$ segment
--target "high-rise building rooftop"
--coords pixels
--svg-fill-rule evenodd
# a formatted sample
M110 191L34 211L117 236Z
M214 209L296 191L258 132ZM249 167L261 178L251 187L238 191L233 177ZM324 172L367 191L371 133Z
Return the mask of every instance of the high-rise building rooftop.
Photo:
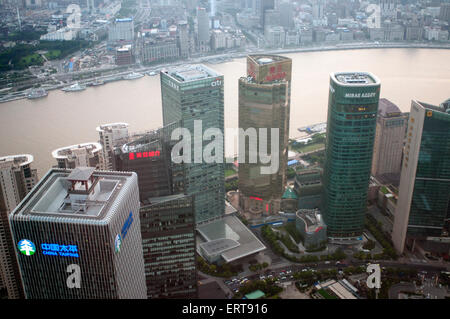
M66 216L72 218L89 218L100 219L104 218L107 211L108 203L115 199L121 188L131 177L131 173L115 173L96 171L91 167L77 167L73 171L61 170L53 170L50 176L44 180L39 190L39 194L33 198L25 202L26 205L19 210L16 210L16 215L51 216Z
M56 159L61 159L70 158L70 157L75 155L77 151L77 150L84 149L88 152L91 153L95 153L101 150L102 148L101 144L94 142L89 142L91 143L87 143L77 144L73 145L59 148L55 150L52 152L52 156Z
M104 132L102 131L108 132L112 132L113 130L126 129L127 129L129 125L128 123L118 122L117 123L113 123L103 124L97 127L96 130L98 132Z
M186 66L179 67L163 71L162 71L170 76L178 82L187 82L216 77L221 76L219 73L203 65L188 65Z
M399 107L387 99L382 97L379 101L379 103L378 114L382 116L383 117L392 117L401 115L401 110L398 108Z
M13 162L13 166L18 167L20 167L29 164L33 162L34 158L32 155L28 154L22 154L20 155L12 155L1 157L0 158L0 163L2 162L6 162L11 161Z
M343 72L341 73L334 73L332 76L333 79L340 84L347 85L360 85L375 84L379 84L380 81L373 75L369 73L365 72Z
M253 61L260 65L263 65L278 62L283 61L287 61L291 60L289 58L277 55L249 55L248 58Z

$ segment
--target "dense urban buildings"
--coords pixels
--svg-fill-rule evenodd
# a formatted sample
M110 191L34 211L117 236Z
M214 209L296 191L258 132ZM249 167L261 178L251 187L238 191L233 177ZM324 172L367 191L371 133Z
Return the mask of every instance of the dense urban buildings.
M89 166L72 170L53 169L48 172L10 215L10 224L26 299L89 299L146 298L146 292L140 221L139 216L139 194L136 174L131 172L96 171Z
M414 251L414 245L431 246L433 241L439 242L440 237L448 237L449 228L450 206L449 194L450 193L450 108L446 109L442 106L435 106L413 100L409 117L406 145L403 160L400 183L399 196L395 213L392 237L394 245L398 252L402 253L407 247ZM444 252L448 253L448 241Z
M26 154L16 155L0 157L0 289L5 287L9 298L12 299L22 298L23 294L20 276L16 259L14 247L9 227L9 214L31 190L38 181L37 170L31 167L34 159L32 155Z
M132 46L128 44L117 48L116 50L115 59L115 64L119 66L130 65L134 63L134 59Z
M398 107L388 99L382 98L379 101L374 148L373 152L372 169L371 171L373 176L390 175L400 175L403 146L405 136L405 131L407 123L407 120Z
M196 257L195 223L194 202L192 196L179 194L168 196L150 198L144 201L140 209L140 218L147 290L147 298L177 298L190 299L197 298L197 280Z
M134 22L132 18L125 18L121 19L117 19L109 26L108 33L108 43L115 43L128 44L133 42L134 38Z
M396 8L397 4L397 0L379 0L380 10L381 16L383 17L387 17L392 19L396 19L397 17L397 12Z
M52 153L53 158L56 159L58 168L66 168L70 169L72 168L89 166L90 167L101 168L102 146L100 143L94 142L89 143L85 143L68 146L56 149Z
M162 101L163 121L164 126L181 120L181 127L187 129L191 135L189 163L184 163L186 180L185 187L186 195L194 195L194 205L196 213L196 223L200 223L209 219L222 216L224 212L224 199L225 195L224 186L224 145L223 136L210 137L219 145L214 150L214 154L210 153L214 158L212 163L205 163L203 156L203 151L210 141L203 139L206 129L214 128L224 132L224 94L223 90L224 80L222 75L203 65L190 65L160 71Z
M244 154L240 154L239 173L240 206L247 211L257 211L266 214L273 214L280 211L281 200L286 182L286 171L290 108L291 78L292 60L286 57L271 55L249 55L247 59L247 76L239 78L239 128L247 133L254 130L258 141L253 140L245 135L238 137L246 139L238 142L244 148ZM264 167L270 166L261 161L261 154L270 154L274 151L279 165L275 172L267 173L263 172ZM278 138L272 141L272 129L278 129ZM266 149L262 149L260 143L265 140L267 142ZM272 146L272 142L278 144ZM260 130L265 128L265 132Z
M111 123L98 126L96 129L99 135L99 142L102 147L101 152L101 158L100 156L101 163L100 165L101 169L109 170L113 170L113 166L114 148L128 141L128 123Z
M376 120L380 90L380 81L372 74L364 72L344 72L342 73L332 73L330 79L325 158L325 163L323 177L324 194L323 199L323 213L328 235L332 241L349 240L354 239L362 235L365 215L367 208L367 198L376 128Z

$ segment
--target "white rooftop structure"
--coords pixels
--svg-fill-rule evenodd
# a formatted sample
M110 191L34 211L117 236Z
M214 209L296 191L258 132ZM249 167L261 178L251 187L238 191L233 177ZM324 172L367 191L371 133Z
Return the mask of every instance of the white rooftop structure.
M220 219L204 224L198 226L197 230L205 241L199 245L207 256L203 256L209 259L219 255L228 263L256 253L266 249L263 243L234 215L227 215Z
M22 154L20 155L12 155L0 157L0 163L2 162L6 162L13 161L13 164L18 166L23 166L29 164L33 162L34 158L32 155L28 154Z
M77 150L83 149L87 151L88 152L95 153L101 150L102 148L101 144L100 144L96 142L91 142L87 143L77 144L74 145L63 147L57 149L52 152L52 156L56 159L63 159L68 158L73 155L77 153Z
M327 282L323 283L316 284L316 288L319 289L324 289L326 288L331 290L338 298L343 299L359 299L350 291L352 290L356 293L357 289L346 280L344 279L343 281L329 280Z
M39 188L29 194L24 202L26 206L17 208L16 211L23 215L29 215L40 216L44 219L50 217L87 218L102 219L107 212L116 208L118 198L116 198L125 184L132 180L137 178L135 173L124 172L96 171L90 167L80 167L73 170L59 169L53 169L48 172L45 177L41 180Z
M219 73L201 64L196 65L187 65L170 69L162 72L166 73L178 82L187 82L216 77L221 76Z
M344 86L358 86L363 85L361 86L372 85L379 85L380 83L379 79L374 75L370 73L366 72L339 72L333 73L331 75L332 80L337 83Z

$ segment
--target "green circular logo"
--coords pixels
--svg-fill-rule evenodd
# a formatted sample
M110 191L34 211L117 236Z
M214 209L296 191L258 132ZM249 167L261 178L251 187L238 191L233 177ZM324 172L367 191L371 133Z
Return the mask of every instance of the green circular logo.
M18 246L19 251L24 255L29 256L33 255L36 251L36 247L35 247L34 243L27 239L22 239L24 240L19 241Z

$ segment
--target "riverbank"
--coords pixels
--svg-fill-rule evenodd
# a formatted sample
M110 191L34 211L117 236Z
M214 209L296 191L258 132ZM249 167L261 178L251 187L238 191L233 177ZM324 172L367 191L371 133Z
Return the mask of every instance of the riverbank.
M77 81L81 84L89 86L90 83L96 80L102 80L106 83L111 81L110 79L114 78L114 81L123 80L121 77L132 72L146 73L151 72L159 72L159 69L163 67L183 65L187 62L192 64L201 63L205 63L218 64L221 58L224 63L229 62L233 59L245 58L248 54L283 54L309 52L334 51L351 50L378 49L403 49L407 48L414 49L450 49L450 44L410 43L347 43L325 46L327 45L296 48L288 48L272 50L261 49L253 50L248 50L245 52L239 52L205 56L193 58L187 61L179 61L168 64L163 63L149 67L135 67L125 71L122 70L115 73L102 76L95 76ZM0 98L0 103L3 103L26 98L27 91L23 91L6 94ZM60 89L76 82L69 83L54 85L42 85L41 87L48 91ZM103 71L95 69L78 72L75 74L80 75Z

